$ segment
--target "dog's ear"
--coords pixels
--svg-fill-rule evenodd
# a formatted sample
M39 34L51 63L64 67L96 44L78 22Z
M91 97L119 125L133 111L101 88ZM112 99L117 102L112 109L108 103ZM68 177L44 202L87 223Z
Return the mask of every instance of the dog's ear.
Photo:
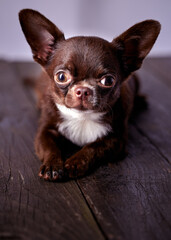
M19 18L22 29L25 35L26 39L30 46L32 50L34 60L41 64L43 66L45 66L53 53L55 49L56 45L59 41L64 40L64 34L50 21L41 14L39 12L29 9L23 9L23 10L19 12Z
M140 68L141 65L143 60L149 52L155 42L160 31L161 26L159 22L157 21L151 20L147 20L136 24L123 33L112 41L112 45L114 46L117 51L118 55L120 58L122 69L124 72L125 76L127 76L132 72Z

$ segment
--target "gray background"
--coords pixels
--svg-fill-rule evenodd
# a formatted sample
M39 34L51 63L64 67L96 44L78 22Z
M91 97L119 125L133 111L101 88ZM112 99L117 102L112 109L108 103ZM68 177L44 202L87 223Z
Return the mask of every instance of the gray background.
M78 35L95 35L106 39L110 41L115 37L134 24L145 19L155 19L160 21L162 25L162 30L157 42L149 55L154 56L164 56L171 55L171 0L91 0L0 0L0 58L13 60L17 59L24 60L30 60L32 55L29 47L21 31L18 19L18 12L24 8L31 8L39 11L42 13L57 25L60 29L64 31L66 38Z

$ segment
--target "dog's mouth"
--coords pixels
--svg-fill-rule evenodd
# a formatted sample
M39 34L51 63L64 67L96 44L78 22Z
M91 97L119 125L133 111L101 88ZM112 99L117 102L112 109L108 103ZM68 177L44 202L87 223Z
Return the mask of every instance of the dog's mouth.
M90 110L94 109L93 108L93 105L91 101L79 99L78 101L78 99L74 101L69 100L71 101L68 101L70 102L66 101L66 107L75 109L83 111Z

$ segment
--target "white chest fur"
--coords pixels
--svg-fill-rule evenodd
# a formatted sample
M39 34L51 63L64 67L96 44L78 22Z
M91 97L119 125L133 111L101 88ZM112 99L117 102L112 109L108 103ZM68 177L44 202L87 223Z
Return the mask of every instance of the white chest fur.
M56 105L60 112L60 114L63 120L60 124L57 125L58 127L59 132L75 144L79 146L82 146L91 142L93 142L98 138L100 138L106 135L111 129L110 125L102 123L101 124L101 119L105 113L96 113L92 111L80 111L75 109L71 109L66 107L63 105L56 104Z

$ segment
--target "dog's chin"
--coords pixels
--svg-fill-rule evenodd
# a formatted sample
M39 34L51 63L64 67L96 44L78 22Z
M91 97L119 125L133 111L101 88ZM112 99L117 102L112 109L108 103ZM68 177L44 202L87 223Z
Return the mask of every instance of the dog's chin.
M66 106L66 107L74 109L81 111L94 110L92 108L81 104L82 105L72 106Z

